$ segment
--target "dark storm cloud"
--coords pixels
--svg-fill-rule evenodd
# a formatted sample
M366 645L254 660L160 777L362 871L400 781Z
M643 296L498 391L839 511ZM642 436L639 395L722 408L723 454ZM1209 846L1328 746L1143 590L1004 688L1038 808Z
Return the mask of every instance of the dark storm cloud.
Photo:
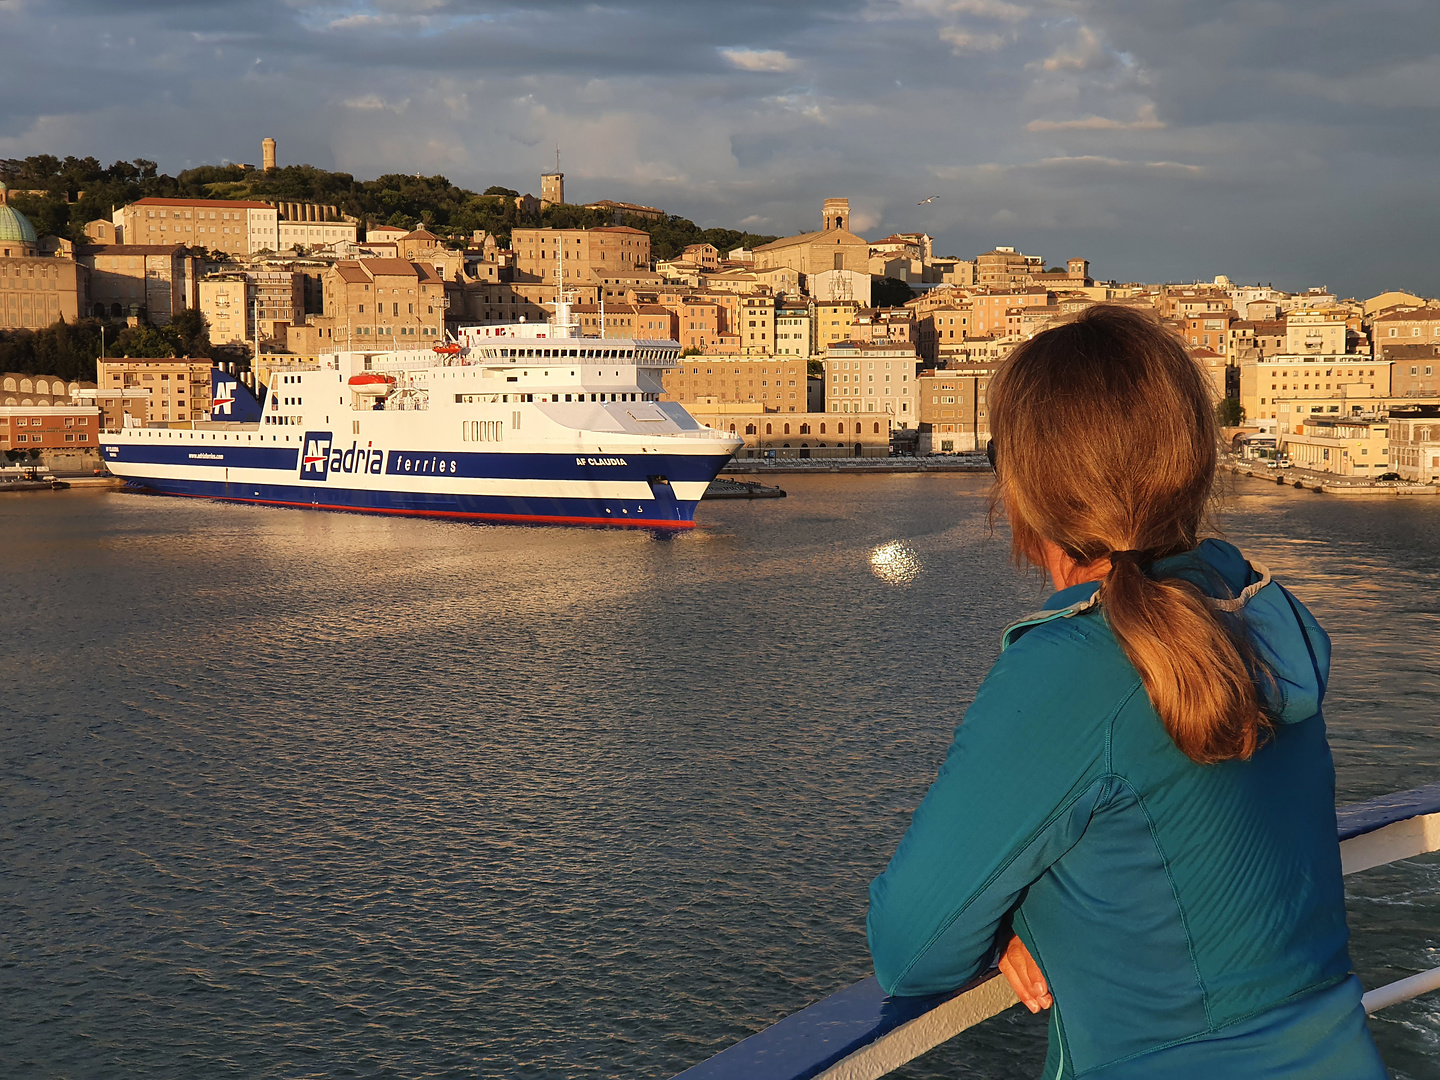
M277 137L281 157L371 176L384 171L441 172L470 187L500 183L532 191L559 143L571 195L648 201L702 221L784 233L814 227L821 197L848 194L861 232L926 229L944 252L966 255L1006 242L1056 262L1083 253L1105 277L1181 280L1220 273L1296 287L1319 282L1356 294L1398 285L1440 293L1429 241L1440 221L1431 193L1440 94L1440 6L1406 0L1213 2L1166 0L895 0L575 3L430 0L196 2L0 0L0 39L14 44L0 73L0 154L65 153L154 158L170 171L207 161L256 159L261 136Z

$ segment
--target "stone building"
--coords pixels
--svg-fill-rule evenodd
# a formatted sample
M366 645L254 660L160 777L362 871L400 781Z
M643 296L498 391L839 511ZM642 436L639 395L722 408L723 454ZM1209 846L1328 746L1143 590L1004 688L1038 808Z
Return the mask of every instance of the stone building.
M681 402L688 408L696 402L718 404L752 413L804 413L807 408L806 393L807 363L799 358L767 356L683 357L678 366L664 372L665 400Z
M75 249L75 261L87 271L81 306L84 314L113 319L126 318L144 319L155 325L164 325L181 312L198 304L198 279L202 262L198 255L183 244L117 244L78 245Z
M993 362L967 362L940 369L921 372L918 382L920 437L919 453L968 453L983 450L990 437L987 401L987 385L999 367Z
M745 445L734 454L737 459L790 459L856 457L888 457L890 450L890 432L884 420L876 417L838 417L822 412L775 413L747 410L744 406L703 399L685 407L702 424L742 438Z
M160 245L179 244L221 251L233 255L248 255L264 250L279 250L279 212L275 206L265 202L234 200L144 198L115 211L111 221L121 229L120 240L126 244Z
M324 315L307 318L306 323L288 328L287 350L308 355L350 350L400 350L432 347L443 341L448 302L445 283L431 266L400 259L339 260L324 276Z
M14 372L7 372L0 376L0 404L11 406L49 406L69 403L86 385L79 382L65 380L57 376L31 375Z
M918 357L913 344L899 343L865 343L849 341L827 347L824 363L825 377L825 407L827 413L856 413L875 414L888 420L888 430L916 428L919 422L917 369Z
M828 270L849 270L869 275L869 245L864 239L849 231L849 207L847 199L826 199L823 208L823 225L821 230L780 239L753 249L755 269L768 269L783 266L789 267L807 278Z
M636 270L648 270L651 258L650 234L627 226L606 226L593 229L517 228L512 231L511 247L515 253L515 268L521 274L555 285L557 268L563 267L563 284L592 283L604 276Z
M199 309L209 322L211 342L218 345L247 343L253 347L256 343L257 319L260 345L279 345L286 342L289 327L303 322L305 317L304 275L300 272L279 270L226 271L208 276L199 282Z
M0 182L0 329L39 329L62 319L71 323L77 319L85 283L84 272L73 259L45 251L29 218L8 204L8 188Z

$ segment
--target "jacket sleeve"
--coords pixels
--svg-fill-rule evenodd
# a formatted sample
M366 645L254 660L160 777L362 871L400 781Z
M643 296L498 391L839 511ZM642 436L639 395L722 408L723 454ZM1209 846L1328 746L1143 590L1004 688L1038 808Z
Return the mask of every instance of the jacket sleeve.
M1026 889L1079 840L1105 788L1105 731L1111 717L1134 692L1144 692L1133 668L1106 655L1119 650L1101 648L1087 620L1059 620L1032 629L1005 651L988 674L956 733L943 765L885 871L870 886L867 935L878 981L888 994L923 995L951 990L983 971L992 957L997 931Z

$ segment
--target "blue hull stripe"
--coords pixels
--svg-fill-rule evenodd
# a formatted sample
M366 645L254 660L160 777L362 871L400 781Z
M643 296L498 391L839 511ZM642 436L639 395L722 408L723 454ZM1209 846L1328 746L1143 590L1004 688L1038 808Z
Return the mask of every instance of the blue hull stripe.
M495 521L681 528L693 526L696 502L678 500L661 485L655 499L645 500L468 495L446 495L422 492L380 491L341 487L337 485L309 486L274 484L250 484L156 478L131 481L137 486L156 493L305 508Z
M348 474L449 477L470 479L647 481L650 476L663 475L671 481L709 482L728 461L728 456L653 453L575 454L508 452L481 453L432 450L369 450L354 443L336 443L329 448L324 467L307 471L307 478L336 480ZM171 445L124 442L103 444L105 460L113 465L154 465L274 470L275 480L300 478L299 448L252 447L210 443Z

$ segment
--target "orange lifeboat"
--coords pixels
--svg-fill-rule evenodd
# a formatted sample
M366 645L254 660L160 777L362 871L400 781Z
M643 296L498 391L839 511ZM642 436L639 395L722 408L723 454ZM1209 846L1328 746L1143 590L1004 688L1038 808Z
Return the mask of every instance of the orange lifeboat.
M396 381L394 377L378 373L362 373L352 376L347 382L352 391L363 395L378 396L383 396L387 394L394 388Z
M434 353L450 356L458 355L462 350L458 344L450 343L436 345L433 349Z

